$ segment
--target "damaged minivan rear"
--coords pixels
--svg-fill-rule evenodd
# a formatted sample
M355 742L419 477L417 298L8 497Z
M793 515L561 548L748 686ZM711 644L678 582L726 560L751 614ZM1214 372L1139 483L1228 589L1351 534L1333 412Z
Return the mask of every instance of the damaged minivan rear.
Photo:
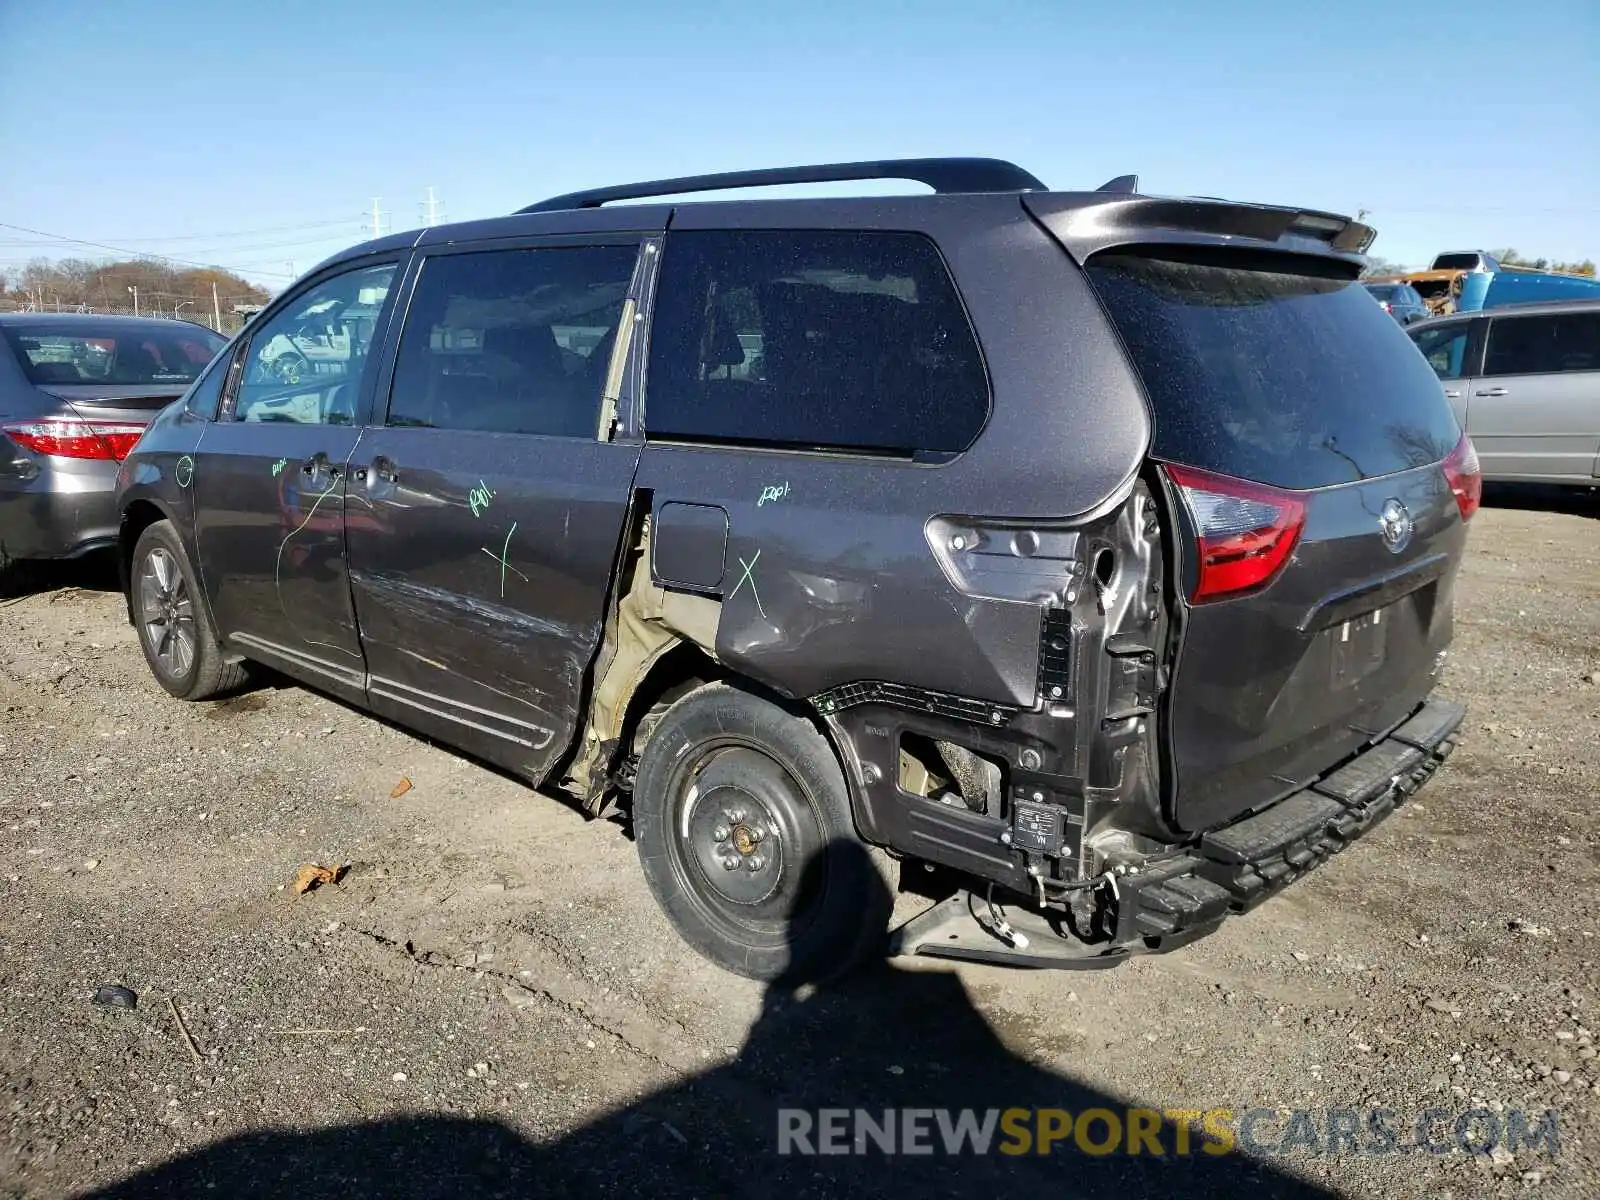
M627 185L555 198L504 218L380 240L327 263L253 325L268 332L319 295L372 293L359 341L335 378L284 381L255 366L249 330L192 399L142 440L120 494L131 613L162 686L191 700L237 684L243 659L259 660L567 795L589 814L627 813L647 885L689 945L726 968L755 978L817 979L883 951L891 888L927 903L889 935L891 951L1033 966L1105 966L1207 934L1356 840L1420 787L1452 751L1463 710L1433 694L1450 640L1455 576L1480 489L1477 462L1425 360L1357 281L1373 231L1344 217L1300 208L1144 197L1126 177L1094 192L1052 192L1020 168L991 160L931 159L785 169ZM610 205L695 192L879 177L922 181L933 195ZM188 590L188 657L172 664L159 639L183 611L172 583ZM242 439L225 428L258 409L275 415Z

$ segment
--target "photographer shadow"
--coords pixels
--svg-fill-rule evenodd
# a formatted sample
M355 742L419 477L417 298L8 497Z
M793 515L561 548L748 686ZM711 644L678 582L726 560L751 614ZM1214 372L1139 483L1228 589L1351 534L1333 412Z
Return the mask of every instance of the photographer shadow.
M553 1140L535 1143L502 1122L413 1115L309 1132L266 1130L230 1138L93 1194L104 1198L215 1195L279 1200L322 1194L357 1200L391 1197L652 1195L675 1196L990 1196L1030 1187L1055 1197L1252 1197L1256 1200L1325 1200L1331 1193L1237 1152L1207 1153L1198 1127L1180 1154L1177 1126L1163 1120L1156 1134L1163 1154L1126 1154L1127 1100L1028 1062L1010 1050L975 1006L960 978L952 971L877 963L835 984L787 977L769 986L761 1013L733 1060L647 1096ZM965 1109L981 1124L989 1110L1106 1110L1124 1130L1114 1150L1102 1152L1110 1127L1097 1116L1086 1151L1069 1132L1040 1154L1032 1112L1012 1120L1030 1132L1026 1145L995 1119L988 1153L947 1153L937 1111L953 1123ZM863 1109L877 1125L891 1109L900 1123L912 1109L929 1110L910 1152L884 1153L870 1134L859 1152L854 1150L850 1112ZM823 853L832 869L863 851L854 843L836 842ZM825 1136L820 1110L847 1110L838 1134Z

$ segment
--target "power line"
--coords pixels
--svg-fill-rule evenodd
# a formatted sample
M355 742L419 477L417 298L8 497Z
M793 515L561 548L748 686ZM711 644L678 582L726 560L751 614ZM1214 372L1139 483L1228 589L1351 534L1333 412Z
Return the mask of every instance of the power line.
M231 258L241 253L322 245L333 243L347 245L355 242L357 234L348 232L330 234L315 238L241 245L224 245L188 250L192 254L225 254ZM0 242L0 248L37 247L44 249L59 246L59 242L42 240L20 242ZM140 250L135 252L141 257L166 257L152 251ZM346 221L347 229L353 224Z
M119 237L113 240L128 242L218 241L232 238L324 228L341 225L349 226L354 218L343 218L225 232L160 236Z
M153 259L196 268L230 270L225 264L201 262L98 242L59 235L36 229L0 222L0 228L8 229L75 245L87 246L139 258ZM257 271L258 274L289 278L281 272Z

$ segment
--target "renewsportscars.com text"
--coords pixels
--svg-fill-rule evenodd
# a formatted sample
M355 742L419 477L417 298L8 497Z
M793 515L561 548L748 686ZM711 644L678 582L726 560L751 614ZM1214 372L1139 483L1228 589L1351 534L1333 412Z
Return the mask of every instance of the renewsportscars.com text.
M1064 1109L1015 1107L1004 1109L903 1108L899 1109L779 1109L776 1146L780 1155L1045 1155L1063 1153L1169 1156L1246 1154L1260 1157L1381 1155L1416 1152L1489 1154L1494 1149L1542 1151L1553 1159L1560 1154L1559 1124L1553 1109L1534 1114L1516 1110L1430 1108L1409 1116L1390 1109L1156 1108L1089 1108L1076 1113Z

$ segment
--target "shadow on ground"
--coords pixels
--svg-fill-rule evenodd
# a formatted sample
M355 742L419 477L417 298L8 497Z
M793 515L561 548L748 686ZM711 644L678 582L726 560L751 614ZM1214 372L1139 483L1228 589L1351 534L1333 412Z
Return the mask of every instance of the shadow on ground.
M74 559L35 561L13 561L0 568L0 600L14 599L74 587L88 591L117 592L121 590L115 553L109 551L97 551Z
M1594 488L1562 487L1526 484L1485 483L1482 503L1489 507L1561 513L1600 519L1600 487Z
M1325 1199L1329 1193L1239 1154L1203 1154L1197 1129L1188 1154L1179 1155L1175 1126L1164 1124L1157 1133L1165 1156L1083 1153L1068 1136L1047 1155L997 1153L1008 1136L998 1127L989 1154L945 1153L935 1117L925 1118L932 1153L888 1156L880 1152L818 1156L779 1153L780 1110L866 1109L881 1121L883 1109L972 1109L1107 1109L1123 1118L1125 1101L1024 1061L1002 1044L954 974L879 963L844 982L810 989L791 979L770 985L761 1015L732 1063L699 1074L551 1141L534 1143L503 1122L428 1116L393 1118L308 1132L265 1130L228 1138L92 1194L105 1199L210 1195L271 1200L330 1194L344 1199L630 1195L674 1196L962 1196L1022 1194L1069 1198L1109 1195ZM822 857L862 854L853 843L837 842ZM1041 1025L1063 1024L1062 1014L1041 1013Z

